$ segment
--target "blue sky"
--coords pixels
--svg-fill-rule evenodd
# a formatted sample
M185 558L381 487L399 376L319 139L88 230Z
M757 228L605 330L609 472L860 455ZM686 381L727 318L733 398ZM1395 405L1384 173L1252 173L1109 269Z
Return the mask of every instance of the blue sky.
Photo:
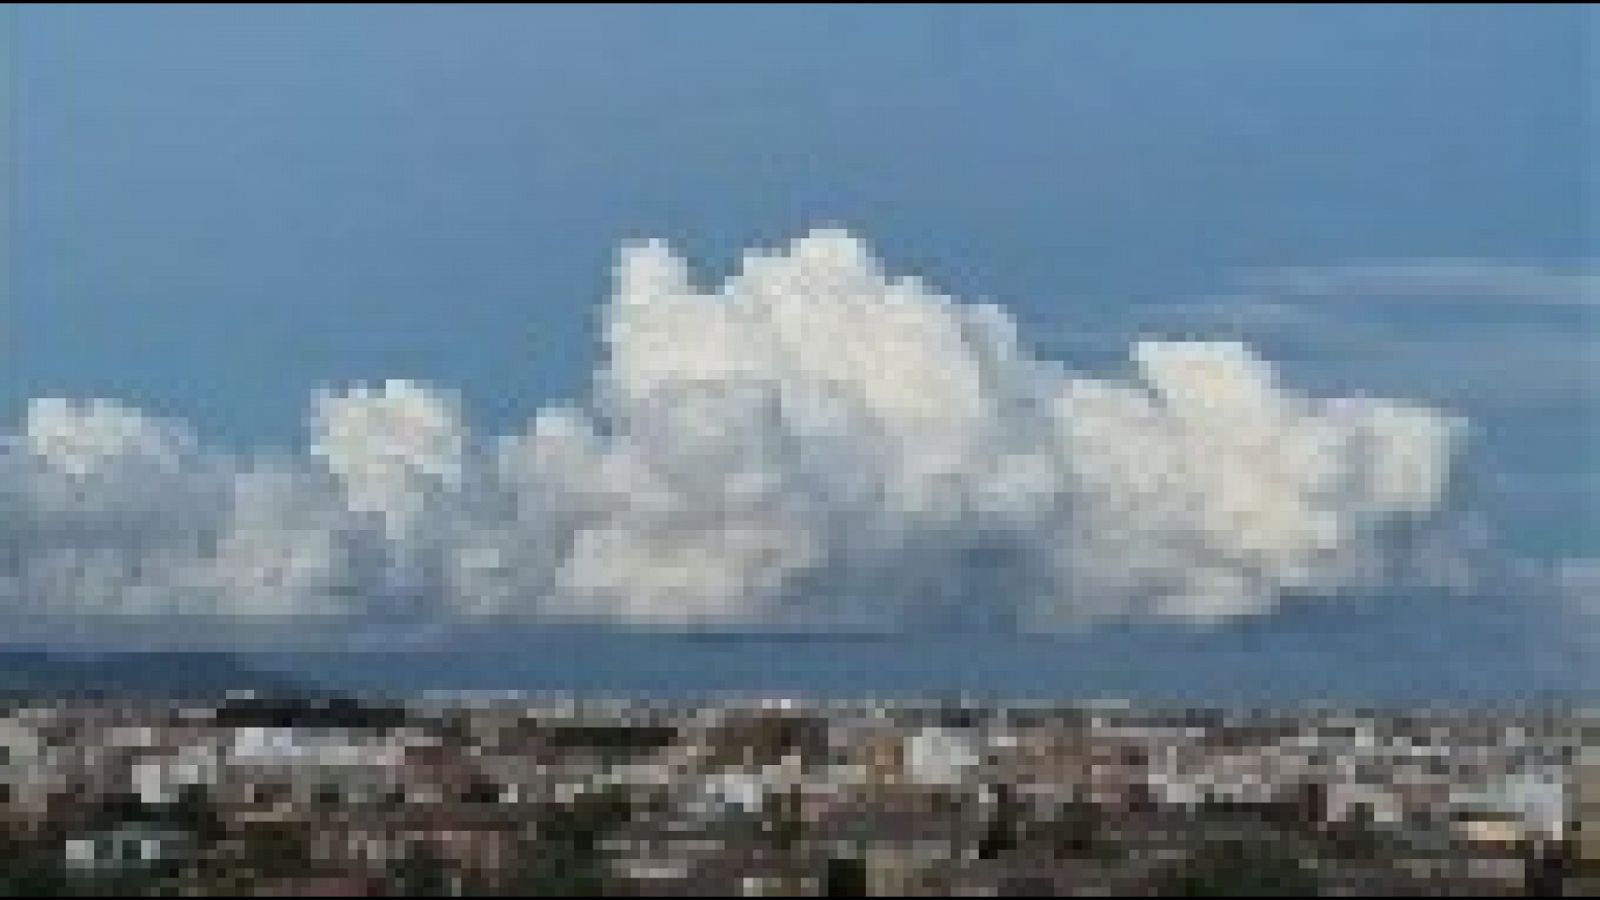
M109 392L185 414L208 432L244 440L298 438L304 389L318 380L408 375L454 382L489 421L514 422L548 397L578 390L591 361L587 333L618 241L633 234L667 237L716 269L749 244L784 240L817 221L845 223L874 241L884 257L962 296L993 296L1030 321L1050 322L1066 304L1093 310L1132 296L1175 297L1218 290L1237 269L1421 256L1566 261L1593 255L1595 236L1584 229L1583 8L1444 7L1303 9L931 8L197 8L24 7L15 13L16 175L13 369L20 394Z
M488 433L509 433L551 401L584 395L602 349L596 326L621 241L660 236L719 278L748 246L777 246L820 224L849 227L895 271L915 273L953 295L1003 304L1035 350L1091 372L1124 366L1129 341L1141 335L1248 337L1293 385L1421 400L1467 414L1476 426L1475 491L1512 551L1545 558L1600 555L1600 467L1595 423L1594 110L1583 68L1595 21L1585 6L1185 7L20 7L11 11L11 238L0 415L14 423L34 396L109 397L190 422L210 442L237 448L304 443L307 396L314 386L399 376L459 388L470 420Z

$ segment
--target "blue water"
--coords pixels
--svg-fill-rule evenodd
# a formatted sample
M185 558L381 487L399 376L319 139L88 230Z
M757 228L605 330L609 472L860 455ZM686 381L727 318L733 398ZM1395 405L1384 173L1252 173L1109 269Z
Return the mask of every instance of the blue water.
M297 683L366 695L406 695L431 691L542 691L665 696L741 693L866 697L966 694L1007 699L1172 701L1190 705L1278 704L1324 701L1346 704L1471 704L1600 698L1600 617L1563 614L1549 601L1506 594L1491 598L1399 596L1352 602L1294 604L1272 615L1209 629L1174 625L1114 625L1058 636L928 630L900 633L672 632L607 627L419 622L316 628L302 625L250 650L240 650L239 639L261 637L257 629L174 628L171 622L76 630L78 649L167 651L141 656L152 672L187 668L170 653L191 651L210 638L209 649L234 654L246 670L284 673ZM65 649L58 629L37 640L55 654ZM14 631L5 645L22 643Z
M1329 702L1382 704L1473 703L1595 697L1599 681L1591 634L1576 634L1502 604L1461 605L1473 601L1430 601L1404 608L1306 612L1211 630L1168 626L1108 627L1069 636L933 633L841 637L750 633L701 635L590 628L530 628L455 634L418 649L264 654L263 663L338 690L390 695L423 691L541 691L672 696L727 692L863 697L962 693L999 698L1082 699L1106 698L1213 705ZM1455 603L1449 610L1431 608L1433 602Z

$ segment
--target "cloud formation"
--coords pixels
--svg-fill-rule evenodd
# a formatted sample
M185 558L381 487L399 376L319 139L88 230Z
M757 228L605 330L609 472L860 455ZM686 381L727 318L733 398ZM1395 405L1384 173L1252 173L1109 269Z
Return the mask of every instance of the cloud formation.
M1317 267L1286 267L1253 271L1242 282L1247 287L1292 298L1381 298L1389 302L1416 301L1434 303L1514 303L1527 306L1591 307L1600 301L1600 276L1591 267L1514 263L1493 260L1447 259L1407 259Z
M1285 595L1361 590L1451 569L1442 515L1466 423L1442 411L1396 400L1312 397L1279 386L1272 367L1238 342L1135 342L1124 374L1089 378L1026 352L1011 318L997 306L960 304L916 280L888 275L862 242L842 231L816 230L779 252L752 252L719 288L698 287L684 261L658 241L623 248L603 323L607 352L586 401L542 409L519 434L487 438L470 433L455 395L410 380L315 392L305 454L236 456L206 449L187 429L108 400L36 399L0 453L0 604L25 615L108 613L243 616L555 617L679 625L700 622L988 623L1035 629L1068 628L1109 617L1158 616L1205 622L1268 611Z

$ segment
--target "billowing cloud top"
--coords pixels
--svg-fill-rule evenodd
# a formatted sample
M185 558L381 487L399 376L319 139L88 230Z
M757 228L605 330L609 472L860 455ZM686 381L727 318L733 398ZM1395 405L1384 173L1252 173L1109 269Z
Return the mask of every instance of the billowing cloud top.
M862 242L841 231L815 231L779 253L752 253L719 289L697 288L685 263L658 241L623 249L605 319L606 358L587 402L543 409L521 433L490 440L469 435L454 396L409 380L315 392L308 454L243 457L205 450L185 428L108 401L36 400L0 458L0 499L7 553L0 560L0 602L20 614L81 613L264 615L552 616L676 624L710 621L982 622L1055 629L1109 616L1154 615L1206 621L1269 610L1282 595L1360 589L1396 577L1418 542L1398 539L1425 527L1444 502L1463 423L1436 410L1390 400L1308 398L1277 384L1272 368L1239 343L1138 342L1123 378L1082 377L1025 351L1007 314L995 306L959 304L914 280L888 276Z

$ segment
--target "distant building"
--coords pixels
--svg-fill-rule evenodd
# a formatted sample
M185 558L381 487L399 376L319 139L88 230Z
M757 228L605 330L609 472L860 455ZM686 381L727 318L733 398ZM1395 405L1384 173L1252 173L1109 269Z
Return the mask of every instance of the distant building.
M958 732L941 728L924 728L906 738L903 760L905 768L912 781L921 785L954 787L966 783L976 771L983 758L971 738Z
M0 718L0 809L9 807L23 814L37 813L48 799L48 784L44 741L32 726L16 718Z
M70 838L64 844L64 860L69 868L82 872L99 873L147 867L173 860L183 859L193 846L193 837L187 832L140 823L128 823L96 833Z
M1600 876L1600 748L1589 747L1580 755L1572 770L1573 792L1572 818L1576 855L1582 869Z

